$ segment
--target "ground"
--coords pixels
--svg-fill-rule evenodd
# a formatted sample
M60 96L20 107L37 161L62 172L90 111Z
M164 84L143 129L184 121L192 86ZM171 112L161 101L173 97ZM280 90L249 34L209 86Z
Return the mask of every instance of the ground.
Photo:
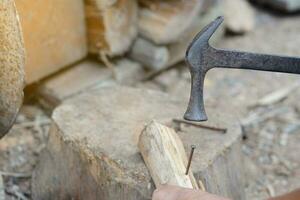
M300 147L300 95L300 80L298 76L275 73L258 72L238 70L215 69L208 73L205 85L205 102L210 105L223 104L224 110L215 112L229 112L237 116L241 123L245 139L243 143L244 162L247 179L246 191L247 199L264 199L270 196L281 194L300 187L300 161L299 157ZM0 174L2 174L7 199L30 199L30 188L31 174L37 162L40 151L44 148L51 119L35 102L25 103L18 117L16 124L7 136L0 141ZM300 15L284 16L274 16L270 14L260 14L260 19L256 30L244 36L228 36L219 43L219 47L235 49L240 49L259 52L287 54L296 56L300 54L300 36ZM178 67L164 73L150 82L137 84L137 87L145 87L164 91L187 101L189 96L190 79L188 69L181 63ZM280 101L270 102L263 106L256 106L257 102L264 96L282 89L289 89L294 86L292 91L286 93ZM0 182L0 195L2 187Z

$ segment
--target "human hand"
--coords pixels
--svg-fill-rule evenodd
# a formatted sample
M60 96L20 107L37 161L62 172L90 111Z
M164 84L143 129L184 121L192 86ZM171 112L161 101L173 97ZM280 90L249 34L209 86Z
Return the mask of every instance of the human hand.
M191 189L179 187L177 186L163 185L154 191L152 198L152 200L230 200L228 199L204 192L200 190Z

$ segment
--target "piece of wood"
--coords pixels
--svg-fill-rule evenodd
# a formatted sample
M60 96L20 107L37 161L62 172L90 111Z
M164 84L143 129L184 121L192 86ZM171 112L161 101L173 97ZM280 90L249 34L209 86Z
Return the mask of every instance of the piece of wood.
M193 174L190 169L188 175L185 174L188 163L184 147L182 142L174 130L168 127L158 123L153 121L146 126L139 138L138 146L146 165L157 188L161 185L164 184L174 185L187 188L191 188L198 189L198 186Z
M279 89L268 94L263 97L256 102L253 106L268 106L273 104L279 102L288 97L288 95L294 91L299 88L300 84L300 82L298 81L293 84L287 86Z
M160 123L172 127L172 118L179 118L183 115L186 103L179 101L164 93L149 90L115 86L94 89L68 99L55 109L52 116L52 123L48 141L45 149L41 154L32 179L32 189L33 199L100 199L104 200L113 199L150 200L155 187L148 170L140 154L138 143L139 137L145 125L153 119ZM204 122L205 125L220 127L225 127L229 130L224 134L210 130L182 125L178 134L184 145L186 152L190 151L190 145L196 145L191 168L197 181L201 180L207 191L234 199L244 200L244 182L241 148L241 130L237 120L229 114L213 112L208 106L207 111L211 113L209 122ZM217 110L222 110L222 108L213 108Z
M95 60L87 59L75 65L70 68L59 73L49 78L44 81L38 86L37 93L38 101L47 111L51 111L62 102L67 99L74 96L91 89L98 87L105 86L111 84L120 84L131 85L136 82L139 77L143 76L143 70L139 63L134 62L128 59L119 59L114 61L116 79L114 79L112 70L106 67L101 63Z
M23 96L24 80L24 68L25 56L23 40L20 25L19 19L16 10L15 5L13 0L1 0L0 3L0 138L3 137L13 123L21 105L22 105Z
M137 34L137 4L136 0L85 0L85 4L87 27L88 40L89 52L96 54L103 54L111 56L121 55L125 53L129 48Z
M202 5L204 1L196 0L183 0L162 1L156 0L152 1L148 0L141 0L140 3L141 7L139 11L139 18L138 22L139 32L142 36L148 39L157 44L166 44L170 43L175 42L181 37L190 26L193 21L198 15L200 11Z
M33 0L15 0L18 13L19 13L24 38L26 54L26 64L25 68L27 85L28 84L35 82L85 57L87 53L86 34L84 15L84 9L83 0L45 0L41 1Z
M170 59L169 51L167 47L168 46L162 46L156 45L153 43L145 39L141 38L137 38L133 44L129 56L133 59L143 64L143 66L149 69L153 70L157 70L166 66L168 63Z
M206 13L198 17L198 16L193 19L190 26L187 29L176 42L166 45L158 45L148 40L142 38L138 38L134 43L131 50L130 54L131 58L139 62L144 66L152 70L156 71L171 66L184 60L185 53L188 46L197 33L213 19L218 16L222 15L221 4L217 2L206 7ZM213 44L217 43L223 35L223 27L220 27L210 42Z

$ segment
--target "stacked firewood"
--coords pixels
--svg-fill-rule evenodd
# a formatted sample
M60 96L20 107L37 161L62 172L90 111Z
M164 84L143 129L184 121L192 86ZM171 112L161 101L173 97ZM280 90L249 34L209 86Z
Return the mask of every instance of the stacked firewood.
M221 9L219 1L199 0L143 0L135 1L131 0L108 1L90 0L86 0L87 30L89 43L89 51L100 55L103 60L105 56L114 57L126 54L132 59L141 63L144 67L155 70L174 64L180 61L184 58L184 52L189 42L192 38L208 21L221 14Z
M240 8L249 6L246 0L228 0L224 1L214 0L48 0L40 1L30 0L26 1L18 0L9 0L14 1L19 15L25 43L26 57L25 71L27 84L39 81L85 58L90 54L96 55L107 65L111 65L111 60L116 57L127 57L139 63L145 68L152 70L158 70L172 65L184 59L184 55L188 44L195 35L199 31L209 22L219 15L223 15L227 4L236 5L237 10L228 12L228 19L233 19L233 24L227 24L236 32L241 33L251 30L254 21L247 22L247 18L254 13L241 11Z

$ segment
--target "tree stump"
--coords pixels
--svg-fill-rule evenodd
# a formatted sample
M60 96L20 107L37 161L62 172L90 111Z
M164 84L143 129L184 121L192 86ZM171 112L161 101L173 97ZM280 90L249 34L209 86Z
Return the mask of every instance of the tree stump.
M193 172L197 181L201 180L207 191L235 199L244 199L244 178L240 145L241 141L241 132L240 127L235 118L222 112L222 108L215 108L214 112L210 111L210 121L200 124L227 128L226 134L217 131L181 124L175 124L172 118L181 118L184 112L185 104L163 93L153 91L114 86L112 87L104 87L87 92L66 101L53 112L52 118L53 122L50 130L48 143L46 148L40 156L40 161L34 173L32 189L34 199L98 199L107 200L118 199L143 200L150 199L154 188L153 182L140 154L138 147L139 136L146 124L153 120L171 127L181 128L178 134L182 141L187 152L192 144L198 145L194 155L192 165Z

